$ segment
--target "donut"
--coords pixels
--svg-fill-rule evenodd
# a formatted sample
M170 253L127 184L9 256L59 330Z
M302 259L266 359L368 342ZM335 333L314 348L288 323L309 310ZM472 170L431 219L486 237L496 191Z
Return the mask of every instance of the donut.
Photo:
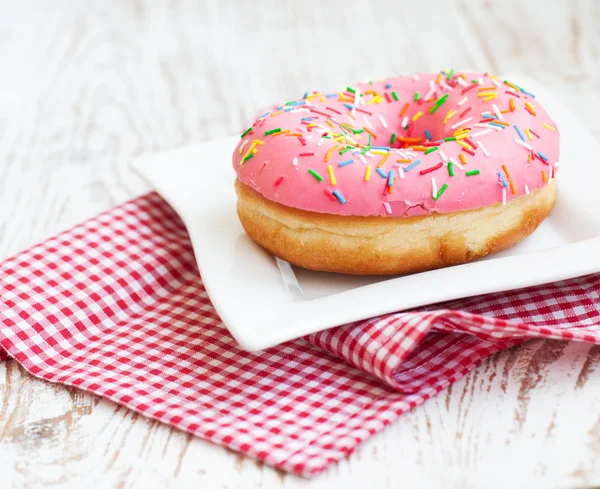
M315 270L355 274L404 274L467 262L514 245L533 232L550 212L555 202L560 133L556 125L533 94L517 84L488 74L443 70L438 73L419 74L359 83L334 93L306 92L300 99L286 102L259 116L242 134L231 159L236 172L237 212L241 223L249 237L270 253L293 264Z

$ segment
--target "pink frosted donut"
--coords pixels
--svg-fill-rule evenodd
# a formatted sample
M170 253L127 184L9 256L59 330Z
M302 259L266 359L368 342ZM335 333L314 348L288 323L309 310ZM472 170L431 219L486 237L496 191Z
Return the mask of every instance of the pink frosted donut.
M464 262L514 244L533 231L553 207L556 186L554 182L559 152L559 133L556 125L532 94L516 84L485 74L449 72L398 77L355 85L335 93L309 93L260 116L242 135L233 155L233 165L237 174L238 214L250 237L274 254L306 268L353 273L404 273Z

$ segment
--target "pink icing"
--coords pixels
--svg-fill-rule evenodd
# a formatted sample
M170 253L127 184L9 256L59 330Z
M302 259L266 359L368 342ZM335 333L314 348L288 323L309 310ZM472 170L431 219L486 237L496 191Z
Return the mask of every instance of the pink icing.
M486 74L463 73L454 75L424 74L399 77L371 83L361 83L352 88L363 96L357 96L348 90L329 96L315 93L259 117L240 141L233 154L233 164L239 180L269 199L287 206L323 213L363 216L412 216L472 209L510 200L544 185L554 176L559 155L559 133L556 125L526 87L513 88L501 80ZM439 142L437 150L428 154L411 148L427 142L425 130L429 132L433 142L449 137L464 128L470 128L468 143L477 145L469 155L457 141ZM358 132L340 142L327 138L343 135L340 125L345 123ZM365 128L375 134L370 146L390 146L390 151L373 149L360 156L369 141ZM485 121L482 113L494 115L494 120L509 124L503 128ZM436 102L447 94L447 99L431 114ZM409 135L413 138L422 138L421 142L401 142ZM371 167L369 180L365 181L366 167ZM335 186L330 178L328 165L334 174ZM479 169L479 174L467 176L467 172ZM461 164L460 153L464 155L467 164ZM385 161L380 167L381 176L376 169L384 157ZM323 180L318 180L309 170L316 172ZM279 128L283 134L268 133ZM400 112L408 102L408 107L401 117ZM394 175L390 192L390 171ZM419 93L420 100L415 102L415 93ZM340 155L347 146L354 147ZM390 144L393 133L396 141ZM409 126L402 127L406 119ZM339 165L350 160L351 164Z

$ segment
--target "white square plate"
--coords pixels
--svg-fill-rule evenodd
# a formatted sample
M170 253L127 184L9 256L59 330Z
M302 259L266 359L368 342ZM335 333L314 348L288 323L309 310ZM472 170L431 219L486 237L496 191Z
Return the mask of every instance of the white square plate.
M476 262L422 273L392 278L350 276L291 268L284 262L274 259L246 236L236 214L236 198L233 185L235 177L231 162L231 153L239 137L232 137L138 158L132 164L135 170L149 181L180 215L188 229L205 286L215 308L225 325L243 348L253 352L291 339L352 321L441 301L547 283L600 271L600 218L598 190L600 179L600 147L581 122L546 89L537 83L522 76L512 76L540 99L561 129L561 164L558 176L559 195L556 206L550 215L533 235L517 246Z

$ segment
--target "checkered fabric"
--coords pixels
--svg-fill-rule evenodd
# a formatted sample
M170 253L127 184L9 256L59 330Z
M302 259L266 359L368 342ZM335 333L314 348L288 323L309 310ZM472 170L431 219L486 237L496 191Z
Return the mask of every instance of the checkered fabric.
M277 346L256 354L240 350L213 310L196 267L186 230L171 208L154 192L107 212L0 264L0 346L35 376L90 391L143 414L288 471L307 476L315 475L402 414L448 386L495 352L535 336L600 343L600 275L593 275L545 286L473 298L357 322Z

